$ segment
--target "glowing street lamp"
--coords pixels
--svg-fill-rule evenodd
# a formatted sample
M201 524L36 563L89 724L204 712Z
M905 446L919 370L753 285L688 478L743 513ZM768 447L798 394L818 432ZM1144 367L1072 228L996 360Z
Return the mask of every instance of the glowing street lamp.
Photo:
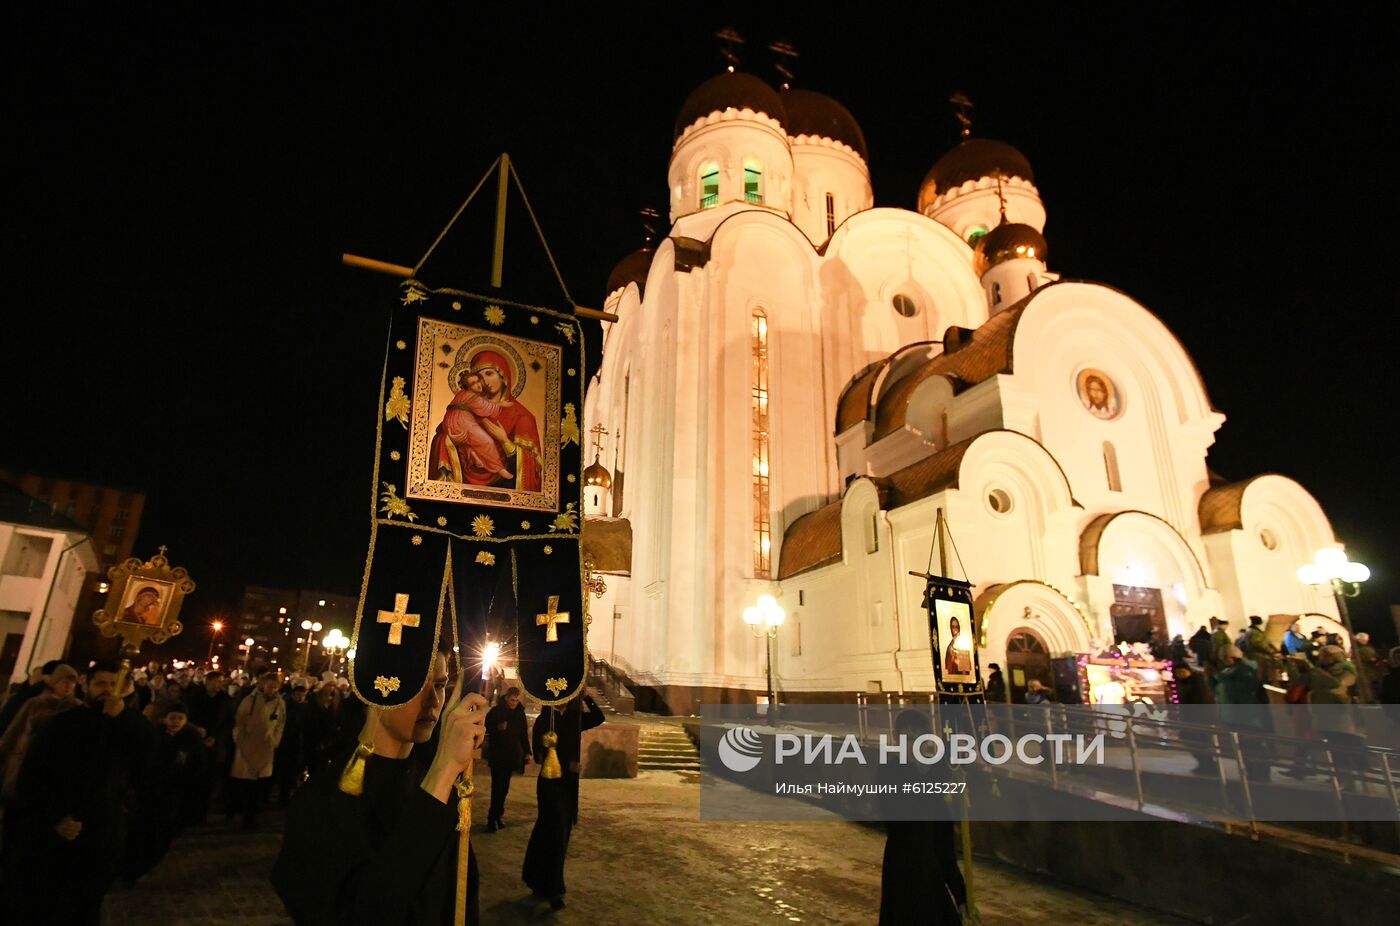
M1359 595L1361 584L1370 578L1370 569L1359 562L1349 561L1344 551L1336 546L1317 550L1314 562L1300 567L1297 572L1298 581L1315 587L1330 586L1341 620L1349 638L1351 654L1357 668L1360 699L1364 703L1370 703L1371 695L1368 668L1361 659L1346 601Z
M489 679L493 669L499 660L500 656L500 643L489 640L485 645L482 652L482 666L481 679Z
M765 637L765 646L768 689L768 699L767 720L770 725L775 724L776 694L772 670L772 640L785 620L785 612L771 595L761 595L756 606L747 608L743 611L743 619L755 637Z
M333 628L321 642L322 647L328 654L328 670L334 671L336 655L348 649L350 641L338 628Z
M248 670L250 657L252 649L255 644L254 638L249 637L244 640L243 647L245 650L244 669L245 674Z
M216 619L210 624L211 633L211 637L208 655L207 654L206 662L212 661L213 657L213 650L219 634L223 631L224 623L220 620Z

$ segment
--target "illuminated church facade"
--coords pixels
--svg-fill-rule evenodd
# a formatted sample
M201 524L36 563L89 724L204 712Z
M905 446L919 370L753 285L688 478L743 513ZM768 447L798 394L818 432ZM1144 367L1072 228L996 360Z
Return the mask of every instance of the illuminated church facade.
M1031 677L1048 680L1049 658L1120 640L1189 635L1217 614L1237 631L1252 613L1334 628L1335 603L1297 580L1295 570L1336 539L1324 511L1303 486L1278 474L1225 484L1208 469L1207 453L1224 421L1180 341L1153 311L1108 285L1060 278L1047 264L1046 216L1029 161L1010 144L969 136L933 164L911 209L874 207L863 133L844 106L811 90L776 91L752 75L725 72L696 88L679 112L668 176L671 230L659 244L623 259L609 281L602 365L588 391L584 423L597 437L597 462L587 471L585 548L608 588L591 606L590 650L682 713L702 702L755 700L766 692L765 647L740 617L764 593L787 611L771 652L780 700L849 699L856 692L928 692L935 687L922 580L909 573L929 571L937 512L944 511L956 549L948 571L972 581L981 664L1009 666L1016 695Z

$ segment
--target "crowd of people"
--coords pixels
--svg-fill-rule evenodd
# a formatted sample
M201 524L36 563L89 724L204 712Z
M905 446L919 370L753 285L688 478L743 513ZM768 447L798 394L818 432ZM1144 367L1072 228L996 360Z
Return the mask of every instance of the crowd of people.
M349 693L345 679L282 677L275 672L227 674L217 669L172 669L155 661L121 679L118 666L98 662L83 672L51 660L10 692L0 707L0 904L14 924L99 923L102 898L114 885L128 886L150 872L166 855L175 836L185 827L205 825L217 813L227 822L253 829L273 787L282 805L311 772L324 767L361 729L365 710Z

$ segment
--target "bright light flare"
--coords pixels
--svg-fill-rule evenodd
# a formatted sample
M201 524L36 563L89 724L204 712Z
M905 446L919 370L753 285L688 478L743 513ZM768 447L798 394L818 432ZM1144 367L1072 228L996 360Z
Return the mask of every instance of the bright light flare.
M489 640L485 645L482 652L482 678L488 677L498 661L500 657L500 643Z

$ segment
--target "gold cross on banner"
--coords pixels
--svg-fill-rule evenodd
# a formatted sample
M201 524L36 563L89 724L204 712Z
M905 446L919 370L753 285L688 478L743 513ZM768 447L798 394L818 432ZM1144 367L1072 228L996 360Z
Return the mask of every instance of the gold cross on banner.
M380 610L377 615L377 623L389 624L388 641L389 645L400 645L402 640L402 631L404 627L417 628L420 623L420 615L406 613L410 595L400 593L395 595L395 605L392 611Z
M548 596L547 611L536 616L536 626L546 625L546 642L557 642L558 637L557 623L570 623L570 612L558 612L559 596Z

